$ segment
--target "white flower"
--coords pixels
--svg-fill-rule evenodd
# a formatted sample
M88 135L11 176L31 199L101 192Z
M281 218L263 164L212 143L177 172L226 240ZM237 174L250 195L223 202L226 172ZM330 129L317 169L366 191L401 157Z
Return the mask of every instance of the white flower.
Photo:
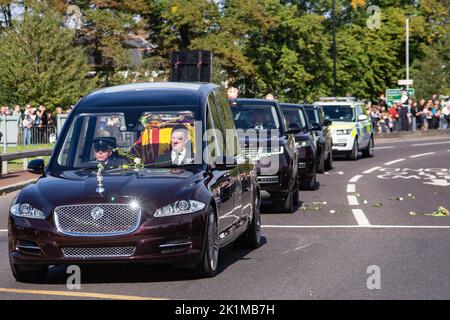
M141 158L134 158L134 163L136 164L140 164L141 162Z

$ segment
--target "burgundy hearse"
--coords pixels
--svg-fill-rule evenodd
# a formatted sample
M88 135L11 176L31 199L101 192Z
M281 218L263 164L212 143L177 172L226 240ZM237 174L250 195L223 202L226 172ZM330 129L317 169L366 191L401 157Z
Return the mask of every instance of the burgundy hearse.
M254 166L242 157L225 91L213 84L175 83L143 83L112 87L93 92L80 100L69 116L59 137L47 168L41 159L29 162L28 170L41 175L37 182L24 188L12 202L9 217L9 256L12 273L18 281L38 281L44 278L51 265L128 262L164 263L194 267L203 276L214 276L218 270L218 249L236 240L241 246L257 248L260 242L260 196Z

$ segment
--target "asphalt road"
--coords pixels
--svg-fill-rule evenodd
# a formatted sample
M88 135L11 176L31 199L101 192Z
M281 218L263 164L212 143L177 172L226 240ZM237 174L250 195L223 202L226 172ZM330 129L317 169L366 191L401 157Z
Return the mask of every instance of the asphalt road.
M7 255L7 220L9 204L16 193L0 197L0 299L85 299L108 298L221 299L450 299L450 216L430 215L442 206L450 209L450 140L389 141L377 145L375 158L354 161L336 160L332 171L319 176L320 188L316 191L300 191L303 207L293 214L263 214L263 246L253 251L228 248L220 253L220 273L212 279L195 279L188 271L164 266L92 266L82 268L81 290L68 290L66 283L67 276L65 267L53 267L44 282L37 284L16 283L10 272Z

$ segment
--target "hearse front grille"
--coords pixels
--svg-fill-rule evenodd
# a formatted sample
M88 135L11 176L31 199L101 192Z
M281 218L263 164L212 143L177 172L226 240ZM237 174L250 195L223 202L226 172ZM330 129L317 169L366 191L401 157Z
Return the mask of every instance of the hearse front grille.
M110 236L127 234L133 232L138 228L141 218L141 207L124 204L82 204L80 205L72 205L60 206L54 209L55 221L58 231L64 234L74 236Z

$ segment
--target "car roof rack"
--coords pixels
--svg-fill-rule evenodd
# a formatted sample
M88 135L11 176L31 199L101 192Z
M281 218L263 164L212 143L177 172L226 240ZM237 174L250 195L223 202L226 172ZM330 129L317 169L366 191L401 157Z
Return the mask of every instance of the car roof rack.
M329 101L339 101L352 102L356 101L356 98L354 97L320 97L319 101L324 101L322 102Z

